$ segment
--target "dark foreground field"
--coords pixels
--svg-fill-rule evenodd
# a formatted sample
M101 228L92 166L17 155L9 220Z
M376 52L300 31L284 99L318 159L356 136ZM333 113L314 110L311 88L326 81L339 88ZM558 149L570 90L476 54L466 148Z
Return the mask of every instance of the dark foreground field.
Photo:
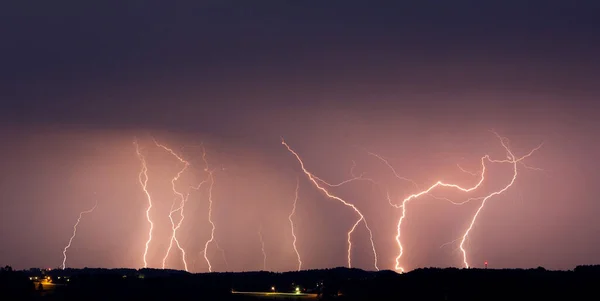
M388 271L372 272L343 268L280 273L260 272L192 274L180 271L144 269L140 270L126 269L82 269L14 271L9 267L0 269L0 300L237 300L455 300L600 300L600 266L580 266L571 271L548 271L542 268L525 270L459 269L420 269L404 274Z

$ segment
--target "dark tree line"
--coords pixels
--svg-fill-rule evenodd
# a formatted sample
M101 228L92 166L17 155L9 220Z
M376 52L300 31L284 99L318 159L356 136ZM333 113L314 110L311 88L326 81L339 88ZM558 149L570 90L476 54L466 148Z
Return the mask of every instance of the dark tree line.
M600 266L579 266L572 271L548 271L542 268L532 269L440 269L434 268L420 269L404 274L398 274L391 271L369 272L356 269L341 268L282 273L260 272L193 274L181 271L145 269L140 270L126 269L84 269L15 271L9 267L0 268L0 300L25 300L32 299L57 300L259 300L255 297L232 294L232 291L265 291L292 292L299 288L302 292L318 294L321 300L518 300L543 300L547 299L578 300L600 300L597 286L600 281ZM34 278L50 278L51 282L57 284L51 293L36 290Z
M26 298L30 298L35 296L35 285L28 277L24 272L18 271L14 271L9 265L4 267L0 268L0 300L16 300Z

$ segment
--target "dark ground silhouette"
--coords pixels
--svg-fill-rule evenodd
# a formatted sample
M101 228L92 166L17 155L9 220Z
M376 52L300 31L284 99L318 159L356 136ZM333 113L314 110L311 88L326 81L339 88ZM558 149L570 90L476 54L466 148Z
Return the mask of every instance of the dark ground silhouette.
M272 291L293 293L297 290L303 293L318 294L318 298L324 300L515 300L600 300L600 266L579 266L571 271L548 271L543 268L531 269L442 269L434 268L420 269L404 274L398 274L392 271L369 272L357 269L341 268L280 273L264 272L218 273L194 274L175 270L135 269L93 269L39 270L15 271L8 266L0 269L0 300L258 300L262 297L234 294L233 291L268 292Z

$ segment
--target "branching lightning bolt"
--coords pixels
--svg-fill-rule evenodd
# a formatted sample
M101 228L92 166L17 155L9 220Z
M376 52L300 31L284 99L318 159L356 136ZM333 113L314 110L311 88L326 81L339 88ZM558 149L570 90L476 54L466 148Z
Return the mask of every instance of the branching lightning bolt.
M185 217L184 214L184 208L187 197L176 189L176 183L179 179L183 173L189 166L189 162L185 160L180 156L175 153L172 149L154 140L154 142L157 146L162 148L177 158L180 162L184 164L183 168L171 179L172 189L175 195L177 195L180 200L180 206L176 209L170 211L169 216L172 226L172 232L168 249L163 259L162 264L163 270L166 266L166 261L169 255L172 248L174 241L182 254L182 260L184 264L184 269L188 272L188 267L186 259L186 253L178 240L176 235L179 228L180 228ZM173 214L178 211L179 212L180 218L177 225L173 219Z
M83 215L89 213L93 212L94 210L97 206L97 200L95 204L91 209L84 211L80 212L79 216L76 223L74 224L73 228L73 232L71 238L70 238L68 243L65 247L63 251L63 258L62 269L64 270L66 267L66 263L67 257L66 253L68 248L71 246L72 242L76 235L77 231L77 227L80 222Z
M267 270L267 255L265 249L265 245L264 240L262 234L262 224L259 228L258 234L261 245L261 249L263 257L263 266L262 270L265 271Z
M486 168L485 161L492 163L509 163L514 164L514 173L512 181L507 186L500 190L492 193L484 197L475 198L471 198L464 202L457 203L451 201L453 204L460 205L473 200L482 199L482 202L471 222L469 227L463 236L461 243L461 250L463 253L463 261L465 266L469 267L467 260L466 250L463 247L467 237L474 224L479 213L488 199L505 191L513 184L516 178L516 164L522 160L532 155L534 151L538 150L542 145L535 148L528 154L520 158L516 159L502 138L498 134L494 133L501 141L502 145L508 153L508 160L493 160L487 155L483 156L481 159L482 168L479 181L473 187L464 188L456 184L451 184L440 181L437 182L425 190L415 194L410 195L403 200L401 205L393 205L397 208L402 208L402 213L397 225L397 230L396 241L400 250L399 254L396 258L396 262L395 269L404 272L404 270L400 265L400 260L403 254L403 247L400 239L401 237L401 225L406 216L406 206L408 202L419 197L430 193L434 188L441 187L454 188L464 192L470 192L475 190L481 186L485 179L485 174ZM382 160L392 169L396 177L406 180L405 178L399 177L391 165L382 158L377 156ZM447 200L449 199L441 198Z
M385 165L389 167L389 168L397 179L409 182L418 190L420 189L418 184L413 180L399 175L392 165L390 164L388 160L377 154L372 152L368 152L368 154L373 156L382 161ZM456 202L447 198L443 197L436 196L427 191L425 194L434 199L447 201L455 205L461 205L474 200L481 199L479 198L471 198L465 201L461 202ZM402 208L403 205L394 204L391 199L388 191L387 198L390 205L396 208ZM374 181L369 179L372 182L376 184Z
M456 164L459 169L463 172L474 176L478 176L483 172L475 172L469 171L460 166L458 163Z
M348 233L348 241L349 249L347 257L348 261L348 266L351 267L351 252L350 252L352 244L351 239L351 235L359 223L362 221L369 234L371 244L374 257L374 265L376 270L379 270L377 263L377 254L374 243L373 238L372 232L364 216L361 212L356 206L352 204L347 202L341 198L331 194L328 190L318 183L327 183L315 176L306 169L302 160L298 154L285 142L282 137L281 142L287 149L291 153L295 156L301 167L301 168L310 181L314 184L316 188L322 192L328 197L332 199L336 200L347 206L351 208L358 214L359 218L353 226Z
M190 163L177 154L170 148L154 140L155 144L168 152L178 159L184 166L171 181L173 191L180 201L179 207L174 208L175 203L173 203L169 216L172 226L172 234L169 247L165 256L163 259L163 269L165 268L167 259L174 241L175 243L182 253L182 258L186 272L188 268L186 257L186 252L181 246L176 235L182 224L185 217L184 214L184 208L190 196L190 190L185 195L176 189L175 183L190 165ZM201 182L196 186L190 186L189 188L194 190L198 190L210 179L212 180L212 172L209 172L209 177ZM179 211L180 219L176 225L173 219L173 214ZM208 172L206 157L206 151L203 146L203 159L206 166L204 171ZM224 251L217 246L223 253L224 260L227 263L225 256ZM209 193L209 200L212 204L212 200ZM212 182L211 183L211 190L212 188Z
M483 199L479 207L474 215L468 228L465 232L462 238L460 245L460 249L463 255L463 262L466 268L470 268L467 258L467 253L464 247L464 245L472 228L473 228L478 216L488 200L492 197L498 195L502 193L512 186L515 181L517 177L517 163L530 156L537 150L542 147L542 144L532 150L524 156L519 158L516 158L508 146L500 136L496 133L494 133L500 140L508 155L509 160L492 160L488 158L490 162L499 163L509 163L513 164L513 176L509 184L503 188L490 194ZM527 168L529 166L523 165Z
M298 199L299 185L299 178L296 178L296 183L295 196L291 213L288 217L290 223L292 238L293 236L293 241L292 245L297 257L298 263L298 269L296 270L300 271L302 267L302 263L300 255L296 245L297 239L296 235L295 234L295 229L294 224L292 218L295 213L297 203Z
M152 236L154 224L150 217L150 212L153 206L152 201L151 195L147 189L148 177L147 172L148 170L145 157L143 155L140 150L137 140L134 140L134 144L136 149L136 153L142 165L142 168L138 176L138 180L143 190L146 195L148 202L148 206L146 210L146 217L149 224L149 230L148 239L145 244L145 249L143 255L144 268L148 267L147 259L147 255Z

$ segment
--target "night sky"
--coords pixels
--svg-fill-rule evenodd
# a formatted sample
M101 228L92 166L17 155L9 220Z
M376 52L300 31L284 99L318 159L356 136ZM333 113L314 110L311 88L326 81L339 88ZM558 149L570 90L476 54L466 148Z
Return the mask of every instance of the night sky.
M281 136L301 156L309 171L332 184L351 178L351 169L379 182L357 181L330 190L360 208L370 225L381 269L393 269L399 251L395 240L397 223L402 211L389 205L386 192L396 204L419 189L399 179L369 151L387 158L399 174L426 188L439 180L472 187L479 179L457 168L478 171L482 155L507 159L499 139L490 130L510 139L510 148L520 157L543 142L544 146L525 162L544 171L526 169L522 164L513 187L488 201L466 243L471 264L481 267L484 261L497 268L542 266L553 269L569 269L579 264L597 264L600 260L600 192L598 171L600 98L600 4L595 1L424 1L383 6L356 1L176 1L122 1L118 4L73 1L28 3L13 0L0 6L0 264L19 268L59 266L79 213L99 203L95 211L84 216L68 253L67 267L140 267L148 234L147 199L138 181L141 164L132 141L136 138L148 163L148 187L153 199L154 236L148 253L149 267L160 267L171 236L169 213L174 197L170 182L182 166L176 158L154 145L152 138L171 147L192 164L176 184L181 191L205 178L202 145L214 177L212 218L216 226L215 239L227 259L213 243L207 254L215 271L259 270L263 268L259 228L264 238L268 270L284 271L297 269L289 222L297 179L301 185L294 219L298 249L305 269L346 266L346 233L358 218L352 209L322 195L304 175L295 157L281 144ZM401 262L405 268L463 266L458 242L439 247L462 236L480 202L475 201L459 206L426 196L410 202L402 229L404 252ZM207 186L191 194L185 208L186 217L178 234L192 272L208 271L201 251L210 235ZM483 190L470 194L439 188L433 194L459 201L504 187L512 177L510 166L489 164ZM353 237L352 262L357 268L374 269L368 233L359 225ZM174 248L166 266L182 270L181 254Z

